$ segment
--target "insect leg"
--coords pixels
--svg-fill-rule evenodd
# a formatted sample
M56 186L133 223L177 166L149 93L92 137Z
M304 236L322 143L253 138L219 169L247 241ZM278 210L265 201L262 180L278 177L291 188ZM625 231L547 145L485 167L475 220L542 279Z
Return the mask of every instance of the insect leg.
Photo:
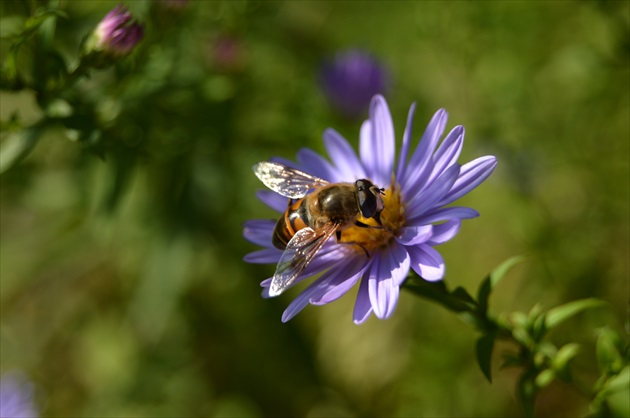
M336 236L337 242L338 244L349 245L356 245L360 247L365 253L366 256L369 260L370 256L370 255L366 248L362 245L357 242L353 241L347 242L341 242L341 239L342 231L338 230L336 232ZM369 226L364 224L362 224L367 227Z
M355 226L363 228L383 229L387 229L385 227L381 226L375 226L366 224L358 220L355 220L354 223ZM380 219L378 221L380 224Z
M379 212L371 219L375 219L379 224L378 226L370 225L364 223L358 220L355 220L354 223L355 226L363 228L382 229L392 232L392 230L386 226L382 226L380 219L380 212Z

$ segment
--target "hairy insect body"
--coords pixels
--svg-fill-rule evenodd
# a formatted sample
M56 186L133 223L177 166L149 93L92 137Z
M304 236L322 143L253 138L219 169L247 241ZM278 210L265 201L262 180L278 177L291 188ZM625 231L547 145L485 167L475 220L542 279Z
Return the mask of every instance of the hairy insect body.
M369 258L368 250L359 243L346 241L341 242L341 232L353 226L382 229L380 214L384 208L382 196L384 191L367 179L359 179L352 183L332 183L293 168L274 162L260 162L253 167L255 174L267 186L274 191L288 198L288 207L276 224L272 237L272 242L275 247L283 251L269 288L269 296L276 296L290 286L310 263L328 239L335 235L338 242L360 246ZM360 220L371 219L378 225L367 225Z
M351 226L360 214L359 205L354 185L349 183L338 183L322 187L316 193L312 193L289 205L285 213L277 222L272 239L272 243L276 248L285 249L287 244L297 231L309 227L315 230L319 230L331 224L338 225L338 230L346 229Z
M272 243L276 248L284 250L290 240L298 230L308 227L309 216L304 199L300 199L292 204L290 204L283 216L279 218L276 224L272 238Z
M347 184L336 184L326 187L319 191L316 201L312 207L311 211L318 213L319 220L322 221L322 226L327 222L331 222L339 224L339 229L343 229L353 224L354 220L360 215L355 188L353 184Z

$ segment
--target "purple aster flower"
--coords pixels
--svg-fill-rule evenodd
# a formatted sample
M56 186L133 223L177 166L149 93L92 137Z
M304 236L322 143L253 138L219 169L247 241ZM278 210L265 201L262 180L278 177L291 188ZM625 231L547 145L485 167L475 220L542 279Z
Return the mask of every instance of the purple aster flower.
M330 104L344 115L351 118L362 116L367 109L373 95L386 93L389 82L387 72L379 62L369 54L356 49L337 53L334 59L325 61L320 72L320 84Z
M94 39L91 46L94 50L102 50L114 55L123 56L129 54L140 41L143 36L143 26L133 19L133 17L126 7L118 5L104 17L96 28L93 35Z
M308 304L321 305L334 301L359 282L359 288L353 315L355 324L363 323L372 312L380 319L391 317L397 304L400 288L411 269L427 281L442 280L445 272L444 259L434 247L453 238L459 230L462 219L474 218L480 214L472 208L449 205L478 186L491 174L497 163L495 156L484 156L462 165L456 162L463 146L464 129L461 125L453 128L440 143L447 120L447 113L443 110L437 111L429 123L415 150L409 156L415 105L411 106L397 162L393 122L385 99L378 94L371 101L369 119L363 123L360 133L359 156L341 135L332 129L324 131L324 142L330 161L309 149L303 149L298 152L297 163L278 159L282 164L290 166L331 183L353 182L359 179L368 179L378 187L384 188L382 211L380 215L381 228L352 226L343 230L340 242L353 245L342 245L333 238L325 242L320 250L292 284L314 275L321 274L288 306L282 317L283 322L288 321ZM251 220L245 223L244 236L250 241L265 248L246 255L245 261L253 263L278 263L284 252L271 244L276 220ZM265 190L257 194L265 204L282 213L287 209L287 199L272 191ZM261 282L264 297L270 297L270 288L273 278ZM360 222L373 226L378 226L375 220L362 218Z
M0 380L0 417L5 418L34 418L38 416L36 409L33 402L33 394L34 390L32 385L22 374L15 372L5 373Z

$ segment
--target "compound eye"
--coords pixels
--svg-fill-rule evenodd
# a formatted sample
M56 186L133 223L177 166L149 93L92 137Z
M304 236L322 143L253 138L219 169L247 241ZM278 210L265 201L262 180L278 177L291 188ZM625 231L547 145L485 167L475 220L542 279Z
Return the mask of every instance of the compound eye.
M369 189L374 186L372 183L366 180L357 180L356 182L358 202L359 208L362 215L366 218L372 218L376 213L378 209L378 201L376 195Z

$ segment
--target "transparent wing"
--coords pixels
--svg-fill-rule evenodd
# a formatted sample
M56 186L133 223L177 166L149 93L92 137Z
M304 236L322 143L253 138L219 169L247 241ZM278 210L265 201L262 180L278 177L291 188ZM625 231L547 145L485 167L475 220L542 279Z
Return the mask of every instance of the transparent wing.
M303 228L296 233L289 242L278 263L276 271L273 276L269 292L269 296L276 296L280 294L294 282L300 274L313 259L324 244L338 228L338 224L331 223L327 225L319 231L316 231L311 228Z
M310 175L299 170L288 167L282 164L271 162L261 162L253 166L253 170L256 175L267 187L283 196L293 199L298 199L304 197L309 190L329 184L329 182L320 178Z

